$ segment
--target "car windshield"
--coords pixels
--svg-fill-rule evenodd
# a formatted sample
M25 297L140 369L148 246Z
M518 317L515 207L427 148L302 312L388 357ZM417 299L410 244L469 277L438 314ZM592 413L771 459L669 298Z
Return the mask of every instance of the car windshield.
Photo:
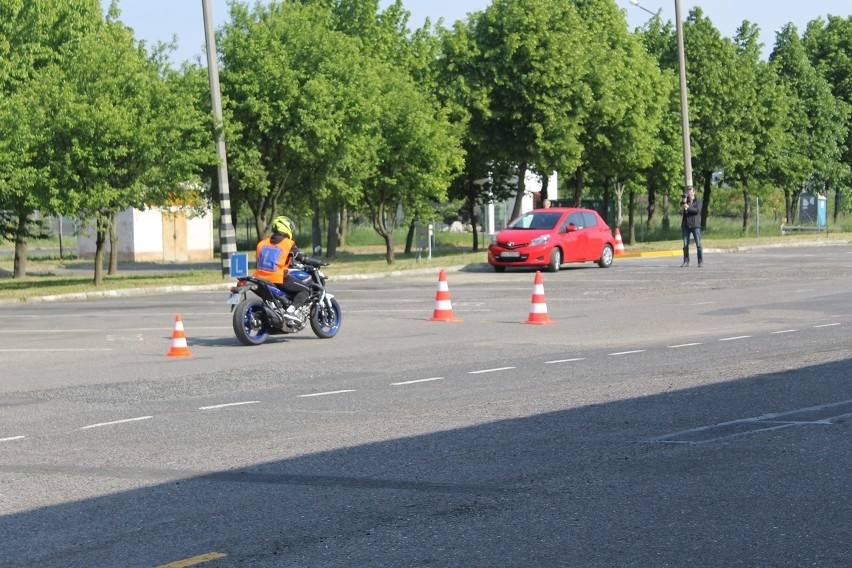
M508 228L515 229L549 230L554 228L560 219L562 214L558 212L530 212L520 217L510 224Z

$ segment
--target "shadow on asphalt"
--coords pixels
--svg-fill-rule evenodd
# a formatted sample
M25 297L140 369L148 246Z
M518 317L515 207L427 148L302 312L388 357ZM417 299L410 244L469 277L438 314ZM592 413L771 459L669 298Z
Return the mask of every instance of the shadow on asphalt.
M192 474L168 466L114 467L57 464L0 466L0 472L43 477L46 484L86 482L84 478L163 480L157 485L0 517L0 557L17 566L153 566L216 551L229 555L209 566L776 566L845 566L849 559L850 417L804 423L701 444L653 442L668 434L717 422L851 399L852 360L846 360L691 389L378 442L263 463L253 467ZM249 424L229 424L231 442L240 439L263 446ZM283 413L282 431L301 417Z

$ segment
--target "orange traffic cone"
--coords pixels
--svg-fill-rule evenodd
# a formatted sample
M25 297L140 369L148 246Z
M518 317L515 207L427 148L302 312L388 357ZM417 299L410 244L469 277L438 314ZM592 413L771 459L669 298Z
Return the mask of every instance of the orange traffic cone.
M556 323L549 319L547 309L543 285L542 276L540 271L536 271L533 292L528 320L521 323L530 324L551 324Z
M432 317L428 321L436 321L459 322L460 320L454 316L451 303L450 295L446 278L445 272L442 268L439 274L439 278L435 301L435 306Z
M619 228L615 228L615 241L616 239L615 255L618 256L623 255L625 252L623 241L621 236Z
M167 356L178 357L189 357L191 354L188 349L183 325L180 314L175 317L175 322L170 351L167 354Z

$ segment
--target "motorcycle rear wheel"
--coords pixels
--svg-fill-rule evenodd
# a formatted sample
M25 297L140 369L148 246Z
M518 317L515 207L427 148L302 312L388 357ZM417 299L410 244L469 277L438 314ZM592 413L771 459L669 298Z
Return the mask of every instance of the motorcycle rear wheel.
M317 337L323 339L333 338L337 333L340 327L341 321L341 312L340 307L336 299L332 298L330 300L331 308L321 304L315 305L311 311L310 322L312 329Z
M248 297L236 305L233 314L233 327L236 337L243 345L250 346L261 345L267 338L270 331L270 325L263 305L263 301L255 297Z

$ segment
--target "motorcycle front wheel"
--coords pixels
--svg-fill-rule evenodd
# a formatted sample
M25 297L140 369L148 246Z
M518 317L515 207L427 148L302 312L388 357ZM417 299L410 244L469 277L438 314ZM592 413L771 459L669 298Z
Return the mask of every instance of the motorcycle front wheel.
M313 331L318 338L327 339L335 336L339 329L341 322L341 312L340 307L336 299L330 298L330 307L322 304L318 304L314 306L311 312L310 323Z
M236 337L243 345L250 346L260 345L267 339L270 329L270 325L262 302L259 298L253 297L247 297L238 304L236 306L233 313L233 327Z

